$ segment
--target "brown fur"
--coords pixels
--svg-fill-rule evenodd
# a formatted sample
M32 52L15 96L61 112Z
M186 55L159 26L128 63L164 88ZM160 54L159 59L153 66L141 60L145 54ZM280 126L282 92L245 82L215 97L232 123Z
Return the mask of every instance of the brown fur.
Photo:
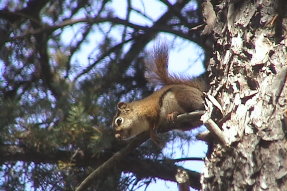
M146 77L149 82L164 85L160 90L156 91L152 94L144 99L128 103L118 103L118 111L113 121L113 126L115 129L117 138L126 139L130 138L144 131L150 130L152 139L156 137L155 130L161 121L166 121L168 116L172 114L172 116L191 111L204 109L203 100L203 91L206 91L208 87L203 78L197 78L193 79L185 78L181 78L177 75L170 75L168 72L168 48L164 45L160 45L154 49L153 58L151 62L147 66L147 73ZM199 124L197 122L192 122L188 125L192 127Z

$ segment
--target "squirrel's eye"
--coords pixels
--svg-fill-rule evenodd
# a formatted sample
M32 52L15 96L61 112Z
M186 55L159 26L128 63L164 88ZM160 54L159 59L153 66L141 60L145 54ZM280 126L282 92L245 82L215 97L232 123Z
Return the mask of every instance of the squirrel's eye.
M119 117L115 119L115 124L118 126L120 126L123 122L124 121L123 118Z

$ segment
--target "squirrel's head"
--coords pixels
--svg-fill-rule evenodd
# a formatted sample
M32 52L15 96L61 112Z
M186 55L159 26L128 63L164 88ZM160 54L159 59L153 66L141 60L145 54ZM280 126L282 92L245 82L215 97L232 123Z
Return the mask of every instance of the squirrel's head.
M143 115L142 117L135 107L134 108L132 103L119 102L117 105L117 113L114 118L113 121L113 125L112 125L115 130L115 136L116 138L124 140L129 139L149 129L149 125L147 120L146 120Z

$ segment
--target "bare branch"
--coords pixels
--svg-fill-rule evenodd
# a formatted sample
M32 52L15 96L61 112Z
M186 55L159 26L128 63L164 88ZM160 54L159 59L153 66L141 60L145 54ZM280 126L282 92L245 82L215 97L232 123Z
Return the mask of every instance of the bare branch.
M214 136L218 139L219 142L225 146L228 146L229 144L229 143L227 139L224 135L220 128L217 125L213 120L209 118L210 119L206 119L204 116L203 118L203 122L204 124L207 128L212 134Z
M41 33L46 32L52 32L60 28L63 28L72 25L80 23L82 23L97 24L105 22L110 22L114 24L122 25L130 27L135 29L142 30L146 30L149 28L143 26L131 23L126 20L121 19L116 17L109 17L105 18L95 17L87 17L83 18L66 20L59 24L51 25L44 26L44 27L33 30L28 31L27 33L19 36L13 37L6 41L13 41L25 38L25 37Z
M172 159L165 159L161 161L166 161L174 163L186 161L202 161L205 159L202 157L182 157L184 158Z
M142 159L135 158L133 159L129 158L126 160L122 161L122 163L125 167L129 167L126 171L123 167L124 172L132 172L142 179L144 178L157 177L162 179L165 180L176 182L175 174L176 174L178 169L182 169L186 171L189 177L190 186L195 189L199 189L201 188L200 179L201 174L198 172L193 171L176 165L168 160L164 160L159 162L158 160Z

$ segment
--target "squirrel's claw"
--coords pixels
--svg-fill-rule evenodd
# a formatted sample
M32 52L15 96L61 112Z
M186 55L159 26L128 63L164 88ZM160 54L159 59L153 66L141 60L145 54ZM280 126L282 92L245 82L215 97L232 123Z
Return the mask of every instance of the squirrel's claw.
M179 114L179 112L175 112L177 111L167 114L167 119L169 122L173 122L174 123L176 119Z

